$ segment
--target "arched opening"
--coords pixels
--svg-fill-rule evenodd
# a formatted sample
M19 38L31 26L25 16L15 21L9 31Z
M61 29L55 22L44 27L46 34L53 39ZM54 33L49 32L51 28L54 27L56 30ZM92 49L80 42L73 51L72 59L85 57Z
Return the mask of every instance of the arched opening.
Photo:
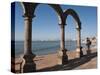
M58 42L59 38L59 32L58 28L59 28L58 24L59 20L57 19L58 17L54 10L48 5L43 4L39 4L36 8L34 14L37 16L33 19L32 26L32 35L33 39L32 37L33 43L32 43L33 45L32 50L34 50L33 52L37 55L43 55L47 54L56 53L59 48L59 40ZM46 13L47 11L51 13ZM38 43L39 45L37 45ZM40 46L40 49L39 47Z
M84 55L83 54L83 53L81 49L82 49L81 44L81 22L77 13L72 9L69 9L64 11L65 17L66 20L69 14L70 15L74 18L76 31L77 31L76 35L77 37L76 36L77 40L76 41L77 43L76 56L78 58Z
M32 41L33 39L32 46L32 52L36 55L42 55L53 54L53 58L57 58L57 54L58 51L60 47L59 36L59 24L58 26L59 21L59 17L55 11L51 6L43 4L39 4L35 9L34 13L33 13L35 16L35 18L33 18L32 23L32 38L33 36ZM37 62L36 61L37 65L37 66L44 63L48 65L41 67L37 67L37 69L40 69L46 67L53 66L57 64L57 59L54 60L52 59L43 58L42 62L40 59L39 63ZM48 11L49 13L46 12ZM55 52L56 54L54 54ZM49 62L46 62L47 61Z
M74 18L70 15L68 15L66 20L65 33L65 47L68 51L67 50L68 59L74 59L75 57L75 52L77 48L77 35L76 37L77 33L76 31L78 31L76 29L75 22Z
M27 54L28 53L28 54L32 54L31 48L33 47L31 46L31 40L33 39L31 37L33 35L31 34L32 28L30 28L27 24L29 24L30 21L30 24L31 24L32 20L33 17L35 17L34 11L35 12L36 7L38 6L39 4L34 4L34 3L22 3L23 11L24 11L24 17L25 17L25 21L27 18L26 25L25 25L26 27L25 27L26 31L25 31L25 41L24 41L25 43L24 43L24 54ZM47 4L52 7L56 13L56 14L59 20L59 23L62 23L63 12L59 5ZM28 21L29 20L29 21ZM31 26L31 25L30 25ZM29 37L30 36L30 37Z

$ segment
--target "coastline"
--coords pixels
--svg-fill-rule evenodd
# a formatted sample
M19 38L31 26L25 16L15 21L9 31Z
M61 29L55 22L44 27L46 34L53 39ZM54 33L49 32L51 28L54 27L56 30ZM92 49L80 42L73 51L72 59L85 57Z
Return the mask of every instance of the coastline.
M41 55L37 55L33 60L35 61L36 65L36 69L39 70L45 68L52 67L56 65L57 65L58 58L57 54L58 55L57 53L52 53L54 54ZM75 56L75 50L71 51L67 51L68 59L69 60L77 58ZM20 68L20 64L17 63L21 63L23 61L19 58L15 58L15 70L19 70ZM97 49L95 48L91 48L91 53L97 52ZM84 55L88 54L87 53L86 51L88 50L84 49L82 50ZM96 67L96 63L98 61L96 61L94 62L92 63L95 63L94 67L95 65L94 69ZM84 69L84 67L81 68ZM88 68L88 67L87 66L87 68ZM93 67L92 66L92 68L93 68Z

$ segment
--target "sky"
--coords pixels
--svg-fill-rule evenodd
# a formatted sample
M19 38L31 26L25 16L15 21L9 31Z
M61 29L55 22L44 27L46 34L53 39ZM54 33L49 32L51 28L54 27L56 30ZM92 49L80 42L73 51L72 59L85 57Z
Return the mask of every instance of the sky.
M60 29L58 17L56 13L53 9L53 8L46 4L40 4L36 9L34 14L37 16L32 19L32 40L59 40L60 38ZM60 5L63 10L69 9L70 8L76 11L79 16L80 19L82 24L81 35L82 39L87 38L85 37L90 37L97 36L97 8L95 7L86 6L82 6L66 5ZM24 40L24 18L22 17L23 13L23 10L21 4L17 2L15 6L15 40ZM66 40L71 39L75 40L76 39L76 35L75 22L72 16L69 15L67 19L66 18L65 34L65 38Z

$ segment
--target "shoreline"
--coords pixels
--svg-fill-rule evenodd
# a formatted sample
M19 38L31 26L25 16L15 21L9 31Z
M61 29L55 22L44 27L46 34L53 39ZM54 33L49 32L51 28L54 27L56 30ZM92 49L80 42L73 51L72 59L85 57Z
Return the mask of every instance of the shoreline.
M39 70L44 68L51 67L57 65L58 58L57 54L58 55L57 53L53 53L51 54L41 55L37 55L33 60L35 61L36 65L36 69ZM77 58L74 56L76 56L75 52L77 51L73 50L75 51L67 51L68 59L69 60ZM15 69L18 70L20 69L20 64L16 64L21 62L21 59L19 58L15 58L15 64L16 62ZM96 48L92 48L91 51L91 53L97 52L97 49ZM84 49L83 50L83 54L86 55L86 51L88 50Z
M41 48L38 47L37 49L37 47L33 49L32 47L32 52L37 55L43 55L55 53L59 51L59 47L55 48L57 49L51 47L50 45L50 47L46 48L48 47L45 48L45 47L41 49ZM24 49L22 47L22 50L19 46L18 49L15 49L16 53L15 51L15 57L21 57L19 56L23 55ZM73 45L71 48L69 44L67 45L68 44L65 45L66 47L64 47L68 49L68 51L72 51L76 49L76 45L74 44ZM81 45L84 47L82 48L86 48L86 47L85 43L81 43ZM98 44L93 44L92 43L91 48L95 46L94 45L96 46ZM55 47L57 45L52 46ZM73 46L75 45L75 47ZM44 45L45 45L45 44L44 43ZM60 45L59 44L59 46L60 46ZM16 45L16 47L17 47L17 46ZM34 46L33 45L33 47L34 47ZM67 46L68 46L69 47L67 47Z
M34 54L37 56L48 55L49 54L55 54L60 50L56 50L57 52L48 53L48 54L47 53L43 54ZM22 54L24 53L21 53L16 55L15 54L15 58L19 58L24 55ZM97 47L97 45L96 45L92 47L90 48L92 49L96 49ZM72 52L77 50L69 50L66 52ZM86 50L86 48L83 48L83 50Z

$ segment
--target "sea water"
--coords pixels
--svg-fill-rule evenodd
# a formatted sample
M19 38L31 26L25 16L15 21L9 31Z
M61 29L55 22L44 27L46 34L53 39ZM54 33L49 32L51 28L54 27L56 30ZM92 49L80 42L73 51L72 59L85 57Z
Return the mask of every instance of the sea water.
M32 44L32 52L37 55L43 55L47 54L56 53L58 50L59 52L60 46L60 41L33 41ZM18 55L23 54L24 50L24 41L15 41L15 56L20 56ZM65 48L69 51L76 50L77 45L76 47L76 41L66 41L65 44ZM86 47L85 44L82 44L83 47Z

